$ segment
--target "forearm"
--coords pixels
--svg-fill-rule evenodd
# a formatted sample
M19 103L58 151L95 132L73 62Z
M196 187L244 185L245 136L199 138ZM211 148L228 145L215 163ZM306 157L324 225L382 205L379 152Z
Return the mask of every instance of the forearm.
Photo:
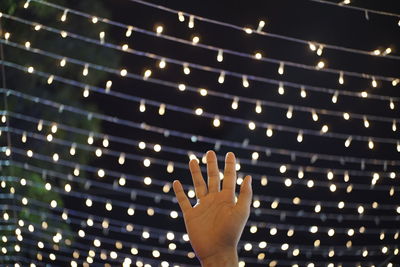
M238 257L236 248L231 250L220 253L217 253L205 259L201 259L200 261L202 267L238 267Z

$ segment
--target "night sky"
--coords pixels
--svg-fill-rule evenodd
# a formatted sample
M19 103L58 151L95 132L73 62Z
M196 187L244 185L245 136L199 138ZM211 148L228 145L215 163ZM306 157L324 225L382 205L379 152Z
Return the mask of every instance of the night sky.
M130 256L134 266L137 259L157 266L163 261L187 266L198 265L198 259L187 257L192 247L181 238L185 230L182 216L171 218L170 210L179 211L171 190L166 190L176 178L181 180L187 190L192 189L187 163L192 152L200 159L207 150L215 149L222 163L226 152L234 151L240 163L239 178L250 173L253 177L254 200L260 200L260 207L254 207L239 246L239 257L249 266L305 266L312 261L317 267L333 263L337 266L387 266L388 261L400 265L398 253L399 217L399 151L399 85L393 87L391 79L400 78L399 50L400 36L399 17L385 16L364 12L307 0L225 1L150 1L161 6L255 30L260 20L267 22L262 31L283 36L370 52L390 48L392 58L361 54L325 48L320 56L306 44L246 32L194 19L194 29L188 27L188 15L182 23L175 14L127 0L102 0L108 14L95 13L90 5L80 9L72 3L68 8L153 32L157 26L163 26L162 36L170 36L191 42L193 36L199 36L201 44L242 53L243 57L223 52L223 62L217 62L218 51L134 31L126 38L126 27L110 26L106 33L105 42L119 46L127 43L133 51L151 53L151 57L138 55L58 36L61 44L44 50L113 69L96 84L90 84L90 76L103 71L90 68L87 80L82 78L82 65L67 62L67 78L103 88L108 80L112 80L111 94L91 92L88 98L82 97L83 89L70 85L57 91L57 81L50 88L43 77L31 86L47 89L39 94L24 88L23 93L55 101L73 107L78 104L62 100L62 90L72 90L82 109L113 117L119 121L103 120L92 145L86 143L89 119L85 111L72 113L66 109L51 120L68 126L69 115L84 121L81 150L88 149L90 153L86 171L71 180L73 194L60 193L71 219L70 226L75 237L71 247L82 251L78 263L85 261L89 249L97 250L93 263L117 265ZM55 29L68 29L68 20L80 21L80 27L70 31L97 40L99 35L90 19L70 13L66 23L60 23L61 9L42 17L22 8L24 0L13 16L52 25ZM73 141L68 134L53 135L63 141L42 154L50 157L57 151L66 154L54 168L64 177L71 175L80 158L67 155ZM400 14L400 4L396 1L354 1L350 5ZM14 106L19 113L39 119L37 110L46 110L47 114L58 110L39 103L33 104L26 99ZM6 62L18 62L24 67L39 64L43 55L36 55L32 63L23 57L13 58L15 48L3 43ZM9 124L16 129L43 135L36 127L35 119L31 124L12 117ZM338 71L368 74L375 77L389 77L387 81L377 78L377 87L372 87L371 78L344 76L344 84L340 84ZM284 64L284 74L278 74L279 63L271 63L249 57L258 52L266 59L312 66L308 69ZM6 79L30 79L36 75L20 71L6 64ZM64 77L57 60L36 69ZM16 157L20 163L45 168L45 160L33 160L22 154ZM21 142L21 132L15 131L10 133L14 141L12 145L24 152L29 147ZM60 256L56 265L60 266L72 260L71 252L48 250ZM74 54L77 42L92 49L96 56ZM126 69L130 74L143 76L147 69L153 71L148 79L119 76L120 69ZM373 95L393 98L394 109L390 109L390 100L363 98L358 95L364 91ZM183 64L168 63L168 58L184 63L205 66L200 68L190 67L190 74L184 74ZM65 181L55 175L50 179L62 192ZM259 113L255 112L256 101L269 101ZM338 92L336 104L332 102L333 93L322 92L328 88ZM158 55L167 59L166 68L160 69ZM368 149L368 140L360 141L356 138L373 138L374 148ZM109 135L109 146L104 148L100 136ZM167 231L175 231L175 241L166 240ZM207 97L189 89L209 89ZM226 71L224 83L217 82L221 69ZM19 37L9 41L23 45L27 38ZM242 75L248 76L249 88L242 87ZM41 29L40 38L57 35ZM159 103L166 104L165 115L159 115ZM230 108L235 96L239 98L238 109ZM325 62L325 71L314 68L319 61ZM380 176L375 186L370 186L375 172ZM118 185L120 175L126 175L126 185ZM284 95L278 94L279 82L284 82ZM253 81L251 76L265 78L271 82ZM220 127L212 126L215 115L220 119ZM97 238L103 241L100 248L95 247L93 241ZM253 132L247 125L250 120L257 123ZM102 157L95 157L95 148L102 148ZM125 164L118 164L120 154L125 153ZM94 226L87 226L88 215L95 220ZM312 119L311 109L317 110L318 121ZM353 140L348 148L343 144L350 135ZM101 225L105 218L111 224L107 230ZM89 195L93 202L91 208L84 204ZM151 185L144 184L143 177L152 177ZM136 209L133 217L126 214L129 207ZM319 132L324 124L330 128L326 134ZM110 212L104 208L108 201L114 206ZM161 144L161 152L153 151L154 144ZM179 91L177 84L186 84L187 90ZM105 169L105 177L98 177L98 169ZM150 231L150 239L143 238L142 231ZM62 211L51 211L59 221ZM83 238L76 233L83 228L87 235ZM248 241L253 245L250 251L243 250ZM119 63L108 57L116 54L120 57ZM151 254L154 249L161 251L160 258ZM110 257L110 250L118 253L117 260ZM176 243L176 250L167 250L171 242ZM287 109L293 109L292 119L287 118ZM316 233L310 233L310 226L319 226ZM139 254L131 255L131 247L138 248ZM308 96L300 97L302 84ZM108 255L106 259L99 259L103 249ZM265 132L270 127L274 134L269 138ZM128 233L126 227L130 222L135 228ZM205 112L200 116L195 115L197 107ZM172 162L175 170L171 173L166 170ZM344 210L337 207L341 200L346 204ZM326 110L340 115L324 114L318 110ZM350 113L348 122L339 114ZM304 133L302 142L297 141L299 132ZM257 226L256 234L250 232L250 226ZM258 160L251 159L254 151L258 152ZM280 248L285 242L289 245L288 251ZM261 241L267 242L266 248L258 247ZM144 159L150 159L151 165L146 168ZM139 148L139 142L146 142L145 149ZM155 214L149 217L149 208L154 208ZM336 230L333 236L328 235L329 228ZM361 114L361 119L353 118L351 114ZM355 235L348 235L348 229L354 229ZM397 124L396 132L392 130L394 119ZM292 255L297 247L301 255ZM170 82L169 87L156 81ZM370 125L365 128L363 115ZM108 49L115 51L110 54L102 53ZM336 191L329 190L332 184L336 185ZM237 78L227 72L240 73ZM36 260L33 249L29 257ZM103 22L99 21L94 25L100 28ZM209 72L205 67L220 70ZM18 101L12 94L9 101ZM39 44L32 43L32 47L41 48ZM284 185L289 178L292 186ZM300 198L300 204L294 204L296 198ZM316 211L316 205L321 205L321 211ZM363 250L368 250L368 255L362 256ZM33 0L30 5L41 6ZM359 206L365 209L359 215ZM42 261L51 262L46 256ZM312 180L315 186L308 187Z

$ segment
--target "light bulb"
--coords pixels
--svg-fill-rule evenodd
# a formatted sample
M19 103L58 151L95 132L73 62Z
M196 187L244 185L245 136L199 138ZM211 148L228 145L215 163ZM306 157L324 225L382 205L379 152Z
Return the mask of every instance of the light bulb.
M260 20L258 25L257 32L261 32L266 23L264 22L266 21Z
M163 31L163 26L160 25L156 27L156 31L157 35L160 35Z
M371 84L375 89L377 86L377 82L375 78L373 76L371 83Z
M349 113L345 112L343 113L343 117L345 120L349 120L350 118L350 117Z
M195 44L199 43L200 39L198 36L194 36L192 39L192 44L197 45Z
M190 69L187 63L184 63L183 66L183 71L185 75L189 75L190 73Z
M278 92L281 96L282 95L285 93L284 86L284 85L281 81L279 84Z
M350 136L346 139L345 143L345 147L349 147L351 143L352 139L352 137Z
M313 121L318 121L319 117L315 110L312 110L311 114L312 112L312 117Z
M238 102L240 100L236 97L235 96L231 105L231 108L235 110L238 109Z
M293 107L291 106L290 105L286 114L286 117L289 119L291 119L293 115Z
M217 60L218 62L222 62L223 60L223 50L219 49L218 52L217 56Z
M242 83L243 87L248 88L249 87L249 83L246 75L243 75L242 78Z
M337 103L338 98L338 94L339 94L337 90L332 97L331 101L332 99L332 103L335 103L333 104Z
M344 84L344 81L343 72L340 72L339 77L339 81L338 79L339 83L340 84L342 84L340 85Z
M284 64L285 63L281 62L278 69L278 73L281 75L285 74L284 73Z
M194 17L195 16L191 15L189 17L188 27L191 29L195 28L194 27Z
M222 70L218 78L218 83L222 84L223 82L224 84L225 76L225 72L223 71Z
M256 103L255 112L259 114L260 113L262 112L261 100L260 102L259 99Z
M260 52L256 52L258 53L255 53L254 57L256 57L254 58L258 60L262 59L262 54Z
M161 59L158 65L160 67L158 68L164 69L166 67L166 63L165 59Z
M304 87L301 87L301 89L300 94L302 98L306 98L307 94Z
M374 143L371 138L370 140L369 138L368 145L369 149L371 149L371 151L374 147Z

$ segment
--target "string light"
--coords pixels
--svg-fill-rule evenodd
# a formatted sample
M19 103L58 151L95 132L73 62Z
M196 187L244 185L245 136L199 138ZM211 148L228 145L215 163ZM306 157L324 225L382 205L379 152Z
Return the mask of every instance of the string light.
M279 65L278 72L281 76L282 75L284 74L284 64L282 61Z
M249 87L249 83L247 78L248 77L244 75L242 78L242 83L243 87L248 88Z
M223 50L219 49L221 50L218 50L217 59L218 62L222 62L223 60Z
M283 95L285 92L284 86L282 82L280 83L279 84L278 93L281 95Z
M220 73L220 74L218 78L218 83L222 84L223 82L224 84L225 78L225 72L223 71L221 72Z
M194 27L194 17L195 16L191 15L189 17L188 27L191 29L195 28Z
M339 83L339 84L343 85L344 83L344 78L342 70L339 75L339 81L338 79Z

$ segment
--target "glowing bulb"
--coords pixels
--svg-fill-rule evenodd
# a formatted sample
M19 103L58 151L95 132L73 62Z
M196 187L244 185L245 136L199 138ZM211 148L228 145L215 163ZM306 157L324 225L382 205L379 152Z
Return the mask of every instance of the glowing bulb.
M103 31L99 33L99 38L102 45L104 42L105 36L105 32Z
M331 192L335 192L337 188L335 184L331 184L330 187L329 186Z
M341 209L343 209L345 205L346 204L342 201L341 200L338 204L338 208Z
M143 79L146 80L151 76L152 72L150 69L148 69L144 72Z
M281 75L285 74L284 73L284 64L285 63L281 62L278 69L278 73Z
M344 84L344 81L343 72L340 72L339 77L339 81L338 79L339 83L340 84L342 84L340 85Z
M285 184L285 186L290 187L292 184L292 180L288 178L284 180L286 181L284 182Z
M357 210L359 214L363 214L364 210L364 207L363 206L359 206L357 209Z
M186 89L186 88L185 84L180 84L179 83L178 88L180 91L185 91Z
M371 83L374 88L378 87L377 86L377 82L373 76Z
M132 26L128 26L127 29L126 33L125 34L126 37L130 37L132 35L133 27Z
M285 165L281 165L279 169L280 173L285 173L287 171L287 167Z
M259 114L263 111L262 110L261 102L259 101L256 102L255 112Z
M301 143L302 141L303 143L303 131L300 130L297 136L297 142Z
M185 18L183 12L178 12L178 18L180 22L184 22Z
M27 70L28 72L29 73L33 73L34 71L34 67L30 66L30 68L29 66Z
M368 97L368 93L366 91L362 91L364 92L361 92L361 97L366 98Z
M392 125L392 131L395 132L397 130L396 121L397 120L393 120Z
M323 47L321 44L318 48L317 53L318 56L321 56L323 52Z
M281 96L282 95L285 93L284 86L282 82L279 83L278 92Z
M146 185L150 185L152 183L152 179L149 177L145 177L144 180L144 184Z
M224 84L225 78L225 73L226 72L222 71L219 76L218 79L218 83L222 84L223 82Z
M194 17L195 16L191 15L189 17L188 27L191 29L195 28L194 27Z
M272 137L273 133L273 132L272 128L267 128L266 133L267 137Z
M248 88L249 87L249 83L246 75L243 75L242 78L242 83L243 87Z
M304 87L301 87L300 95L302 98L306 98L307 94Z
M161 116L165 114L166 106L165 104L160 104L159 111L158 112L160 116L161 114Z
M166 66L166 62L163 58L161 61L160 59L159 65L158 63L159 68L164 69Z
M345 120L349 120L350 118L350 117L349 113L345 112L343 113L343 117Z
M151 164L151 160L147 158L146 157L143 161L143 165L146 167L149 167Z
M374 148L374 144L372 140L373 139L369 139L368 144L369 149L373 150L372 149Z
M139 111L141 112L145 112L146 110L145 100L141 100L140 102Z
M120 72L120 75L124 77L125 76L127 75L127 70L126 69L122 69Z
M316 67L317 69L321 69L325 67L325 65L324 60L323 62L322 60L318 62Z
M219 117L217 116L216 115L213 121L213 126L215 127L219 127L221 123Z
M195 114L199 116L203 114L203 109L202 108L198 108L195 110Z
M313 121L318 121L319 117L317 113L316 114L315 110L312 110L311 114L312 112L312 117Z
M258 52L254 54L254 58L258 60L262 59L262 54L259 52Z
M318 213L320 212L322 208L320 204L317 204L314 209L315 212Z
M252 34L253 31L251 30L253 29L247 28L242 29L246 32L244 33L251 34Z
M364 116L363 119L364 123L364 127L367 128L369 128L370 125L368 120L366 116Z
M185 75L189 75L190 73L191 72L189 67L187 63L184 63L183 66L183 71Z
M334 95L333 94L331 101L332 99L332 103L335 103L333 104L337 103L338 97L338 91L336 91Z
M309 47L311 51L315 51L317 48L315 44L310 42L309 45Z
M286 117L289 119L291 119L293 115L293 107L291 106L290 105L286 114Z
M231 108L235 110L238 109L238 102L240 100L236 97L235 96L231 105Z
M163 26L160 25L156 27L156 31L157 35L160 35L163 31Z
M311 226L310 229L311 234L312 233L316 233L318 230L318 226Z
M248 128L251 130L254 130L256 128L256 124L254 122L250 121L248 124Z
M392 111L395 107L394 103L392 99L390 99L390 101L389 106Z
M351 143L352 139L352 137L350 136L346 139L345 143L345 147L349 147Z
M105 171L103 169L99 169L97 173L100 178L103 178L105 175Z
M218 62L222 62L223 60L223 50L219 49L221 50L218 50L217 59Z
M198 36L194 36L192 39L192 43L195 45L199 43L200 39Z

